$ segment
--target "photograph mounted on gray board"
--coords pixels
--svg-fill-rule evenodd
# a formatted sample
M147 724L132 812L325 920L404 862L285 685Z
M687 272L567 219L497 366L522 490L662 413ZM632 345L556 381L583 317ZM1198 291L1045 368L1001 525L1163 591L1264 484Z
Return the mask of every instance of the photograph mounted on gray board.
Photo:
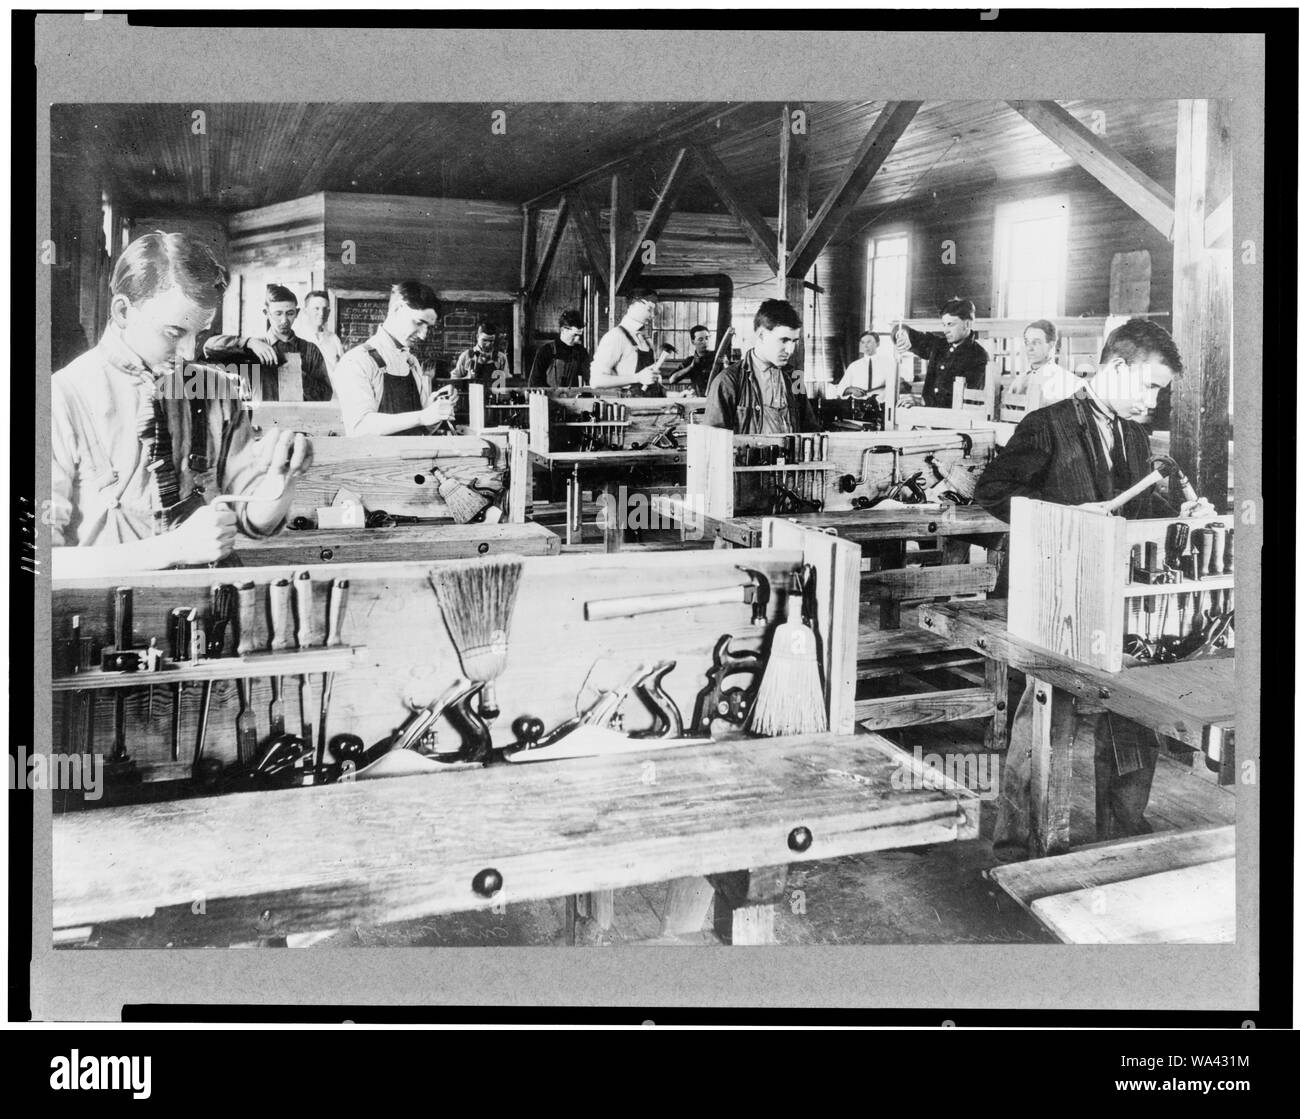
M1162 98L539 100L53 102L49 131L52 543L50 736L31 756L50 790L53 957L126 949L742 946L1235 945L1242 934L1237 802L1257 779L1257 742L1236 744L1235 533L1240 516L1247 564L1258 558L1253 502L1237 497L1234 464L1234 109L1227 98Z

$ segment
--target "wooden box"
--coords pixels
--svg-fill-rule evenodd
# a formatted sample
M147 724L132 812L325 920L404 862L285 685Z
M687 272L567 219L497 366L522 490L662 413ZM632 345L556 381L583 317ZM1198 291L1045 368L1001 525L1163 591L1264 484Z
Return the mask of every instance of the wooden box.
M1114 673L1124 668L1124 636L1133 630L1132 612L1144 598L1153 598L1158 608L1151 633L1178 634L1177 596L1233 590L1233 575L1210 576L1198 581L1154 585L1130 580L1131 548L1156 543L1163 561L1167 529L1180 518L1129 520L1079 508L1017 497L1013 499L1009 559L1008 633L1090 666ZM1196 519L1181 518L1193 532L1215 522L1233 528L1232 516L1216 515ZM1146 617L1144 611L1138 623L1144 634Z

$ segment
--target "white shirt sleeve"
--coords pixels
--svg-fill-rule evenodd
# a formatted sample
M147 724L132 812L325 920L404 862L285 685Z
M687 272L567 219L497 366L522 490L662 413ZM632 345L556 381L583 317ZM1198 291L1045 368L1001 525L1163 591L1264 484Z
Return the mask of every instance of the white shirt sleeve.
M346 353L330 375L338 403L342 412L346 434L353 435L358 424L368 415L378 410L380 394L376 387L376 379L382 386L382 372L377 379L378 366L359 346ZM424 379L418 376L417 385L423 387Z
M600 340L591 361L591 372L593 376L620 376L618 368L626 347L626 339L617 328L606 333Z

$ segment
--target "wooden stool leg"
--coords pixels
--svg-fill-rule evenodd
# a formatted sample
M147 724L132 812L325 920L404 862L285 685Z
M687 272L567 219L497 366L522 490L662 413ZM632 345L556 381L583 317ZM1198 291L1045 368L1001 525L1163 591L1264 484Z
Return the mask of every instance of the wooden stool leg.
M986 749L992 752L1006 753L1009 745L1008 690L1008 666L1006 662L986 657L984 666L985 672L985 685L993 693L995 704L995 711L986 728L985 741Z
M776 904L783 898L786 879L786 865L708 876L716 892L714 903L714 931L724 943L735 945L770 945L775 943L774 921Z
M673 879L669 884L667 900L661 924L661 936L673 936L697 932L702 928L710 906L714 898L714 889L706 877Z
M1069 819L1071 784L1071 741L1052 743L1052 708L1055 697L1052 685L1027 674L1025 683L1032 697L1033 722L1031 756L1031 854L1036 857L1063 853L1069 849ZM1071 702L1068 696L1063 698L1064 702Z

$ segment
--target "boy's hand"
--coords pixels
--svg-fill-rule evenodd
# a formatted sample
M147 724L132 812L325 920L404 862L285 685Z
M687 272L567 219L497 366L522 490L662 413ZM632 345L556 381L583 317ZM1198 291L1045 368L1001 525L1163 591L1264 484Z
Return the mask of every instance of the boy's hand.
M158 539L167 541L169 549L168 561L172 565L198 565L215 563L229 554L234 546L236 531L236 515L226 506L202 506L180 526Z

